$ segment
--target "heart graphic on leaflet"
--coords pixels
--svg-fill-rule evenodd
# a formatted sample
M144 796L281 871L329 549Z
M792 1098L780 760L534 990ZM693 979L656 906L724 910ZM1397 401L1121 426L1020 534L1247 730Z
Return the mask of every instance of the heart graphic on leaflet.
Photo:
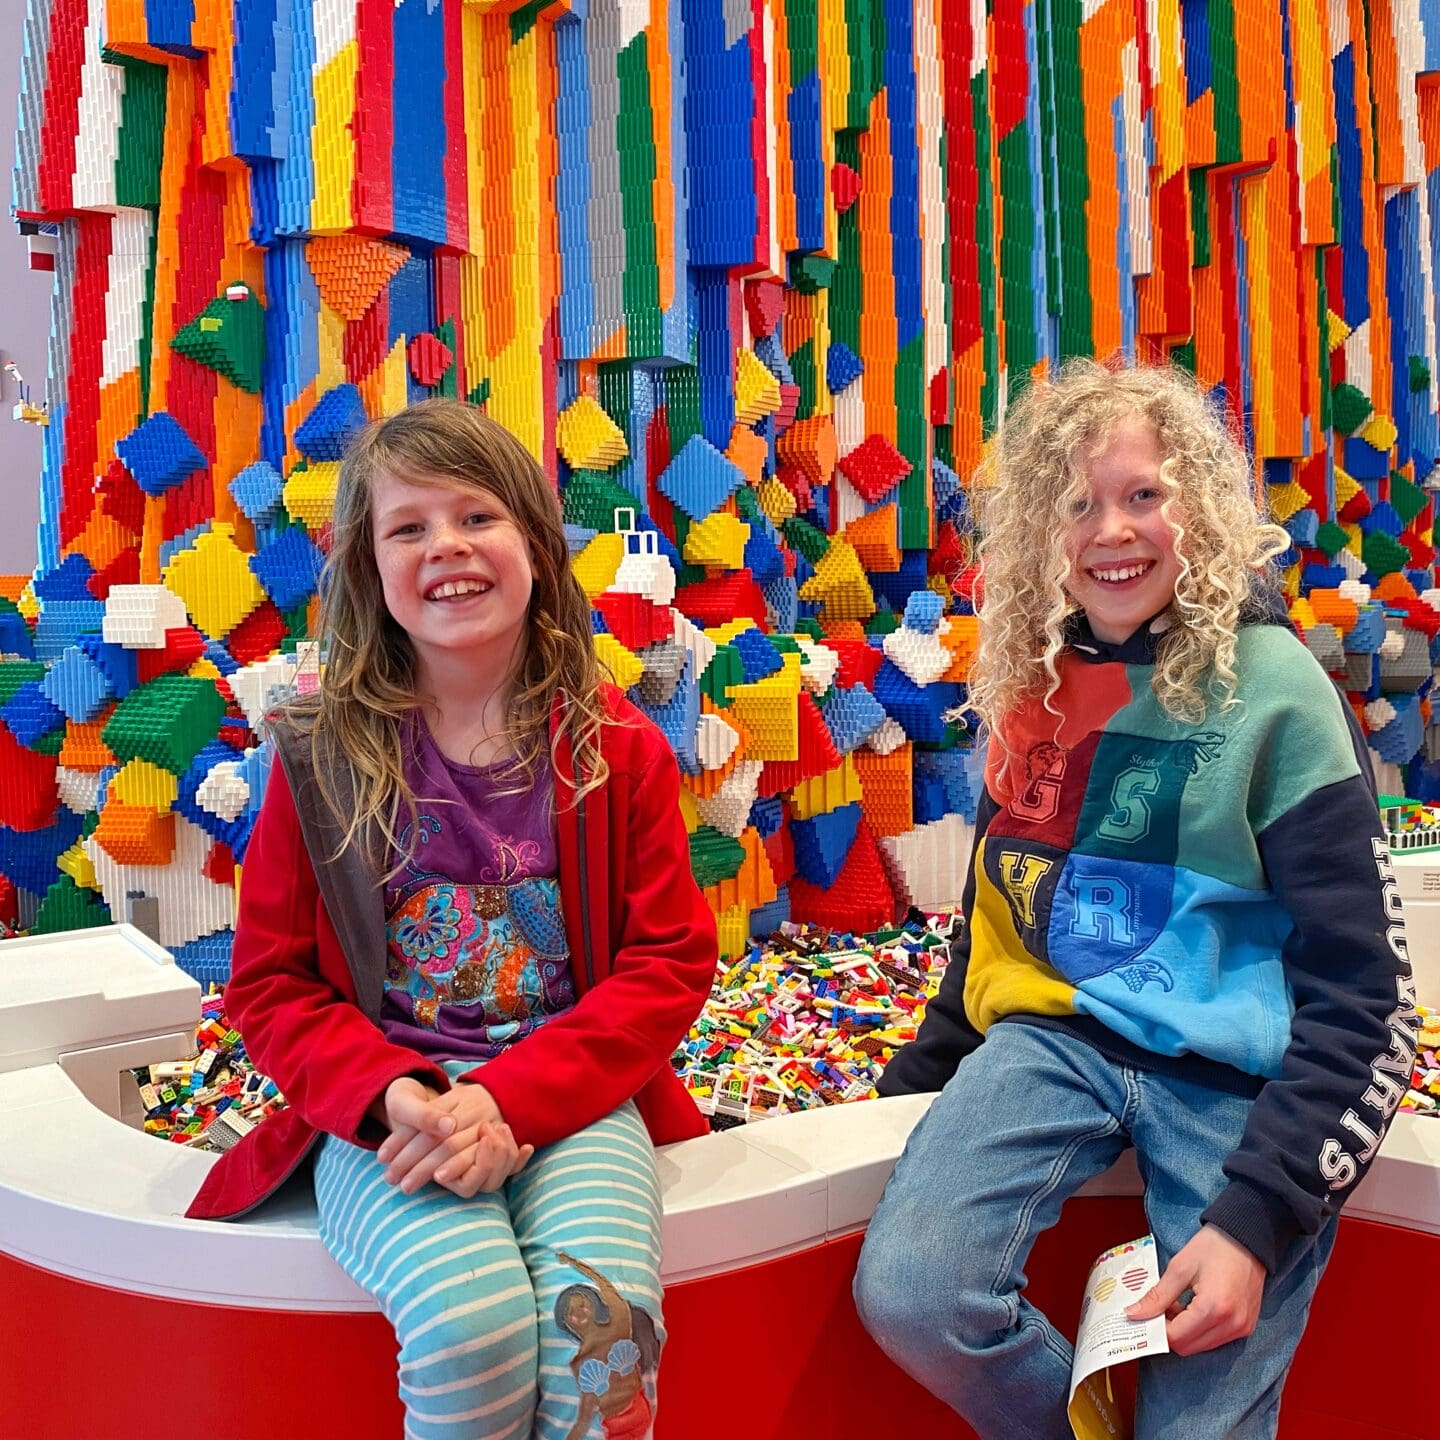
M1120 1277L1121 1283L1132 1292L1137 1292L1144 1288L1148 1277L1146 1270L1142 1267L1134 1267L1122 1273Z
M1103 1303L1109 1299L1116 1289L1116 1279L1112 1276L1105 1276L1096 1283L1093 1294L1097 1303Z

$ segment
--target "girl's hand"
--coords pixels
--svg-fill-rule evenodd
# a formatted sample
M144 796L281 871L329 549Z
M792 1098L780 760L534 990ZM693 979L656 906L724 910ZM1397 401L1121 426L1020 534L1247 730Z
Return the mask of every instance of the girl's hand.
M493 1192L501 1189L506 1180L523 1169L534 1153L534 1145L517 1146L510 1128L502 1123L483 1122L478 1128L478 1138L473 1146L441 1164L434 1172L434 1180L462 1198L469 1198L480 1192Z
M1156 1285L1125 1313L1130 1320L1148 1320L1165 1313L1171 1351L1182 1356L1207 1351L1252 1334L1259 1317L1266 1273L1260 1261L1227 1233L1207 1223L1172 1259ZM1182 1309L1178 1301L1187 1289L1194 1292L1190 1304Z
M492 1096L482 1085L462 1082L439 1096L414 1081L402 1077L387 1090L387 1112L398 1125L380 1148L377 1156L386 1167L386 1183L398 1184L404 1193L413 1193L431 1178L441 1165L476 1147L480 1125L503 1125L503 1118ZM423 1104L416 1105L413 1091L402 1092L392 1110L390 1096L397 1086L408 1086L427 1095Z

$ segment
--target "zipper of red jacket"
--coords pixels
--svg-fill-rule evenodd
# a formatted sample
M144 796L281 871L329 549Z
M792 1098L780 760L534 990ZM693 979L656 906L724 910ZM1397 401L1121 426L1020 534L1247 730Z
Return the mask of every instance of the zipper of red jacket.
M591 922L589 892L589 854L586 839L586 797L582 795L577 798L577 816L581 913L581 923L583 942L583 957L587 991L594 987L595 981L591 934Z

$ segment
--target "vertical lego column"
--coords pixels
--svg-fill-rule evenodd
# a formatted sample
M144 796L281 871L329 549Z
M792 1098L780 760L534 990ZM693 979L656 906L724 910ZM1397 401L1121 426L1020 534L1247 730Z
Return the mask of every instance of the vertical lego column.
M317 0L313 12L315 44L310 81L314 96L314 124L309 140L314 191L307 230L314 235L338 234L349 230L354 222L353 204L356 176L355 150L357 83L360 50L357 34L357 9L355 0Z
M399 238L440 246L449 240L446 186L447 108L444 91L447 82L444 7L421 0L403 0L392 7L394 83L392 106L393 143L391 169L393 202L392 233ZM448 83L460 83L458 73Z

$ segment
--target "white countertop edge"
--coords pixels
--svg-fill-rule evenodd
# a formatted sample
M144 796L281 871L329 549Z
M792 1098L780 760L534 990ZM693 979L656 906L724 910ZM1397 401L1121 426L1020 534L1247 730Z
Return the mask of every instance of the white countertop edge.
M185 1220L181 1211L213 1159L145 1136L96 1109L57 1064L0 1076L0 1250L30 1264L97 1285L198 1304L337 1313L371 1313L375 1303L340 1270L319 1242L309 1201L303 1192L274 1201L253 1218L234 1223ZM664 1148L658 1153L665 1208L663 1279L671 1284L764 1263L863 1229L910 1130L929 1106L931 1096L911 1096L777 1118ZM1398 1115L1380 1154L1344 1214L1421 1232L1440 1233L1440 1118ZM1137 1195L1142 1191L1131 1151L1116 1166L1081 1189L1080 1195Z

